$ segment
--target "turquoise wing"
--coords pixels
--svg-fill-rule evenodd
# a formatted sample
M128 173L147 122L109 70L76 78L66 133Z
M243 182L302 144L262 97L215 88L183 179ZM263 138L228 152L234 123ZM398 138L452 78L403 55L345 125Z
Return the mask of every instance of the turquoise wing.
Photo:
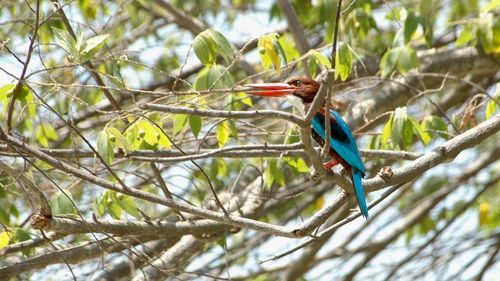
M359 153L355 140L349 127L336 111L331 110L331 121L330 123L331 129L330 146L345 162L359 170L364 175L365 173L365 169L361 159ZM322 113L317 113L312 121L313 130L324 139L326 139L325 121L325 117Z

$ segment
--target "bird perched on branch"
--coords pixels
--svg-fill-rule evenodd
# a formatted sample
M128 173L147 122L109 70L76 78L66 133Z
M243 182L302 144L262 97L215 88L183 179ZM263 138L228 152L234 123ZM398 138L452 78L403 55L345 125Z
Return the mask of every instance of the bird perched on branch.
M361 180L365 174L365 169L360 157L356 143L351 131L346 123L336 111L331 108L328 116L326 113L324 102L312 120L312 136L320 145L324 145L326 137L325 118L330 118L330 125L331 129L329 154L333 160L324 163L324 167L330 172L332 167L340 163L348 173L352 180L357 201L362 214L366 218L368 218L368 209ZM306 77L293 78L284 83L273 83L251 84L244 86L252 88L247 93L254 95L268 97L282 97L290 94L301 99L307 114L314 99L320 88L320 84L314 80Z

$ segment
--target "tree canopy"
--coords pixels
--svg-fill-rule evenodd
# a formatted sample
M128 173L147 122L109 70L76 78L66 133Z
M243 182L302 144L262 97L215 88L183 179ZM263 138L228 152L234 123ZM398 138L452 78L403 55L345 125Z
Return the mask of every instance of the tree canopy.
M245 0L156 0L0 1L0 272L5 280L161 280L166 279L195 280L494 280L499 271L500 221L499 155L500 45L500 0L421 1ZM371 218L364 220L356 206L350 180L340 167L331 174L323 170L324 148L313 141L310 128L314 107L306 113L296 98L265 98L248 96L246 83L283 81L296 76L309 76L322 84L315 103L328 99L354 132L368 175L363 181Z

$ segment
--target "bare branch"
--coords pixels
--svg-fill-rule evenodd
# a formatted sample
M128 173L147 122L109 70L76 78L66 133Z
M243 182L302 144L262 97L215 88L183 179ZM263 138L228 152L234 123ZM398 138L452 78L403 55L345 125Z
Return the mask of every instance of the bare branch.
M292 35L293 36L300 54L305 54L310 48L309 44L305 35L302 27L296 14L294 9L289 0L278 0L277 2L282 12L285 16L288 22L288 26Z

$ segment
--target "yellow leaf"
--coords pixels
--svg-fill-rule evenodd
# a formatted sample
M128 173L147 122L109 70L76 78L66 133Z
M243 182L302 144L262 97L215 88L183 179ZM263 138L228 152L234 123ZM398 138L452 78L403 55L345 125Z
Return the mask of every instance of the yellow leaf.
M10 236L9 236L8 232L4 231L5 232L0 233L0 249L1 249L9 245Z
M218 145L222 148L229 140L231 132L229 127L229 123L226 119L226 121L224 121L217 126L216 134L217 136Z
M275 49L273 45L273 40L276 40L275 35L271 34L263 37L259 40L258 46L261 58L261 60L263 63L265 68L269 68L269 65L266 65L266 56L271 61L275 68L278 74L280 73L281 69L281 63L279 55Z
M323 207L324 203L324 195L320 196L316 201L315 204L315 208L316 210L320 210Z
M480 204L479 209L479 225L482 226L488 223L489 212L491 208L490 204L486 202L484 202Z
M158 144L162 147L166 149L170 149L171 147L171 143L167 136L158 128L155 129L157 129L158 137Z

